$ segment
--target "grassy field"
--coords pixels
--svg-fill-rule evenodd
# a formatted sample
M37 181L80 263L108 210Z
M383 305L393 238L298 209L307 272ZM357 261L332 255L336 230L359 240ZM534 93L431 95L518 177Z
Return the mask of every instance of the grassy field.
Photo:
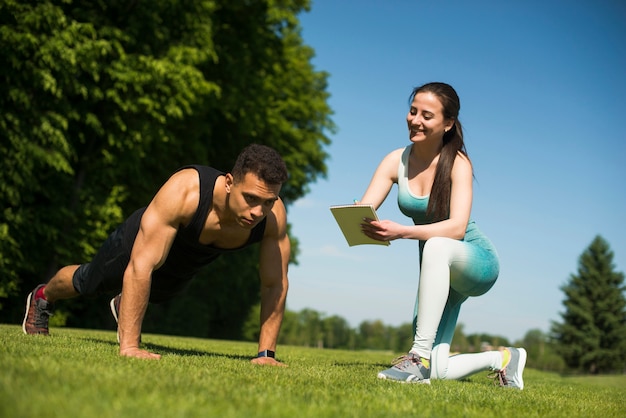
M626 376L586 377L565 378L558 375L526 369L525 391L518 391L496 387L483 374L474 376L468 381L434 381L431 386L402 384L376 379L376 373L387 366L396 353L331 350L286 346L279 347L277 357L288 364L288 368L260 367L249 363L250 356L256 352L256 345L251 343L200 339L143 334L145 347L164 355L159 362L118 357L115 332L53 328L51 337L23 335L20 326L0 324L0 417L79 417L83 418L132 417L403 417L411 416L454 417L623 417L626 413Z

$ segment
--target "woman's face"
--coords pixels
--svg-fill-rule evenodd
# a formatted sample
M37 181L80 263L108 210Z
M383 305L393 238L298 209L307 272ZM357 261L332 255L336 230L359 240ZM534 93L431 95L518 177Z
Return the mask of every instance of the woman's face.
M443 111L443 105L437 96L429 92L421 92L416 94L411 104L407 117L407 123L409 131L409 138L411 142L442 141L444 133L451 128L454 122L453 119L445 119Z

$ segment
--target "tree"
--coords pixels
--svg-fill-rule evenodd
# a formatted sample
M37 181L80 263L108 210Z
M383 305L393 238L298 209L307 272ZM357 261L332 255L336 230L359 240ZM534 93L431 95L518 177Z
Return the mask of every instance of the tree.
M469 349L469 342L464 330L465 326L463 323L457 323L451 344L450 351L453 353L458 353L471 351Z
M387 326L380 320L376 320L372 321L362 321L358 328L358 347L376 350L380 350L389 349L390 338L393 330L388 326Z
M532 329L526 333L522 341L516 343L515 345L521 346L525 348L528 355L527 366L531 368L541 370L561 372L565 370L565 362L555 351L554 343L551 339L549 335L538 329Z
M324 145L330 143L326 135L333 127L326 89L327 74L312 68L313 50L302 42L297 14L309 9L309 0L242 0L220 1L178 0L84 2L72 0L4 1L0 5L0 156L4 164L0 174L0 309L3 321L21 321L24 297L35 285L48 279L60 266L88 261L111 230L135 209L148 204L154 192L176 168L192 163L207 164L228 172L242 147L254 141L274 147L284 156L291 176L280 194L287 205L307 192L308 184L326 173ZM183 300L150 310L146 317L146 326L216 337L237 338L247 315L260 297L254 252L230 256L201 274ZM58 305L53 321L67 317L67 326L104 327L111 324L105 301L76 300ZM293 240L293 258L297 255L297 240ZM191 307L203 307L197 316ZM230 303L235 296L241 303Z
M322 319L324 347L329 348L354 348L350 345L354 343L354 333L350 328L348 322L343 318L336 315Z
M399 327L388 326L389 333L390 337L386 347L385 348L395 352L406 352L412 345L414 337L413 334L413 327L412 323L407 322L397 326Z
M552 326L553 337L558 342L556 349L570 368L593 373L622 371L626 365L626 299L624 295L624 273L614 271L613 254L607 242L601 236L597 236L579 258L577 275L572 274L568 283L561 287L565 295L565 312L561 313L562 323L554 322Z

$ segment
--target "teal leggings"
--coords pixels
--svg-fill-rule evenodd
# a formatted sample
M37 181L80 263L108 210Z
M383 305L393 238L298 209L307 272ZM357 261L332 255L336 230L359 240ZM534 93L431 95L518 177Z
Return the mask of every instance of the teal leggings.
M479 296L485 293L494 285L499 273L499 262L497 252L491 243L484 238L473 242L461 241L449 238L435 237L420 243L421 263L419 284L414 313L414 341L411 350L420 356L431 360L431 378L448 378L449 347L453 337L462 303L470 296ZM457 373L452 373L456 378Z

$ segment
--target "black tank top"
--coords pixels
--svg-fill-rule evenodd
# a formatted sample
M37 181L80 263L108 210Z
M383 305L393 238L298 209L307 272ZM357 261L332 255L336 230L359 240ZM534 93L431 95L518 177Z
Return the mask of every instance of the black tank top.
M184 169L192 168L199 172L200 184L200 198L198 208L188 225L180 227L165 262L154 274L185 278L194 275L200 268L214 260L222 254L240 250L262 240L267 220L266 218L251 230L250 236L246 243L240 247L232 249L225 249L200 243L199 239L212 205L214 187L217 179L225 173L207 166L193 165L180 168L177 172ZM126 222L130 233L126 235L127 239L126 243L130 245L129 250L131 249L138 231L142 216L146 208L144 207L131 215Z

